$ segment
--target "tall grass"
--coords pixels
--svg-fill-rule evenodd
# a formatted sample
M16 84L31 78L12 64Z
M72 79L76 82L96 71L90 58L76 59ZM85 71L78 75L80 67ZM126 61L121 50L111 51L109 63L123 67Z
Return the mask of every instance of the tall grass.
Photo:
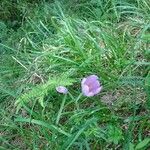
M150 96L149 93L150 86L149 79L149 27L150 27L149 20L150 8L149 4L146 0L140 1L136 0L132 1L129 0L121 1L92 0L88 2L84 0L80 1L76 0L70 1L63 0L60 2L43 1L31 9L27 9L28 3L18 4L17 8L22 12L26 8L28 13L23 13L23 20L20 27L15 30L7 26L7 22L2 21L0 25L2 33L0 47L0 56L1 60L0 65L0 134L0 149L54 149L58 150L81 149L93 150L100 149L125 149L129 150L138 149L147 149L150 145L149 130L150 132L149 119ZM91 74L95 74L100 77L103 88L102 92L97 96L88 98L80 95L81 91L80 84L82 78ZM66 95L58 94L54 88L60 84L68 87L70 93Z

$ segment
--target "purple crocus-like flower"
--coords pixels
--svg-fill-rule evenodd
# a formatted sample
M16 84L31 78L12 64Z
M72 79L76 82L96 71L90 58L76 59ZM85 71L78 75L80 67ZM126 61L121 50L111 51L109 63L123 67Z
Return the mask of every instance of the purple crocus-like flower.
M82 79L81 85L82 89L83 96L84 95L90 97L95 95L99 93L101 91L102 87L100 84L99 80L98 82L98 77L95 75L91 75L87 77Z
M67 94L68 93L68 89L66 87L62 86L58 86L57 88L56 86L56 91L63 94Z

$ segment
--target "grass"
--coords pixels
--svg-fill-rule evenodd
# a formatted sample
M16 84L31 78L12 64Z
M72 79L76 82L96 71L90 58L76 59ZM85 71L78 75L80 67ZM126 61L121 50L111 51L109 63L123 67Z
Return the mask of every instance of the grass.
M16 3L16 6L11 7L12 4L8 2L2 2L8 5L2 12L9 15L2 18L0 25L1 34L0 55L0 149L14 149L18 150L27 149L39 149L47 150L51 149L58 150L85 150L92 150L123 149L127 150L150 149L150 127L149 123L150 95L150 86L149 57L150 51L149 47L150 11L150 6L147 0L140 1L138 0L113 1L99 0L75 0L69 1L64 0L60 1L42 1L35 4L31 2ZM93 97L86 97L81 95L81 90L80 83L82 78L91 74L95 74L99 76L103 89L99 94ZM9 10L15 8L21 13L22 18L16 16L15 24L10 25ZM66 95L58 94L54 88L59 85L65 85L69 90L69 94Z

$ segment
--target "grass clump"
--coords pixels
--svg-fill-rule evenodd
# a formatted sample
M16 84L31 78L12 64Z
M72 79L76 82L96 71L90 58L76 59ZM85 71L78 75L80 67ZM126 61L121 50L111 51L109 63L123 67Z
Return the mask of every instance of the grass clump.
M136 149L148 149L150 145L150 139L149 134L150 130L149 121L150 96L149 47L149 21L150 7L148 1L128 0L123 1L89 0L88 2L84 0L80 1L76 0L70 1L63 0L61 1L44 1L35 4L19 3L16 6L23 15L24 18L20 25L20 20L15 20L19 25L19 27L10 26L6 23L10 21L8 16L5 22L4 18L0 24L1 35L0 52L0 133L0 149L54 149L58 150L81 149L93 150L100 149L125 149L129 150ZM81 89L80 84L82 78L95 73L100 79L103 89L99 94L93 97L88 97L81 95ZM57 93L55 89L58 85L67 86L69 93L65 95ZM23 6L34 6L32 9ZM11 4L7 1L10 9ZM23 12L25 8L27 13Z

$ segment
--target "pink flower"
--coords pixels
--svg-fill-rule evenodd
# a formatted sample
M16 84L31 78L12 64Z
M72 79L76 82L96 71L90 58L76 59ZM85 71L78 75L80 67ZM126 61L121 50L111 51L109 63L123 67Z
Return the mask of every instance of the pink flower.
M63 94L67 94L68 93L68 89L66 87L62 86L58 86L57 88L56 86L56 91Z
M98 94L102 89L102 85L101 87L99 80L98 82L98 77L95 75L91 75L87 77L82 79L81 86L83 95L90 97L95 95Z

